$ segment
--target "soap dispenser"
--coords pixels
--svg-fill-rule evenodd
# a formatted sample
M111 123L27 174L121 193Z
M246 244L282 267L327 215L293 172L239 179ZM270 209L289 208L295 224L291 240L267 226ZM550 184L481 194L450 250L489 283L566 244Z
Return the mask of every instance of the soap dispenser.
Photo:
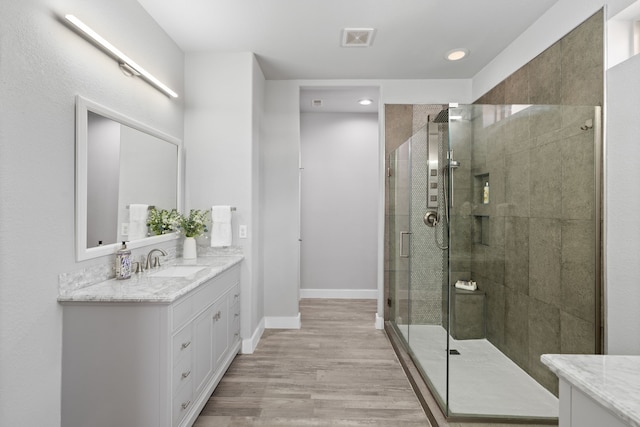
M126 242L123 241L121 246L116 253L116 264L115 269L116 279L120 280L127 279L131 278L131 250L127 249Z

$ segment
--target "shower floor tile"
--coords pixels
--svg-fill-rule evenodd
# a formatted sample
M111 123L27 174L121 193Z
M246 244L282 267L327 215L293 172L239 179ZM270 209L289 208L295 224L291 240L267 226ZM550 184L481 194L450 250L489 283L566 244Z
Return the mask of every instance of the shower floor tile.
M449 378L449 408L456 415L481 415L554 418L558 416L558 399L501 352L486 339L458 340L451 338L450 349L456 349L460 354L450 354ZM398 325L405 338L410 344L414 356L443 400L446 395L446 381L447 331L440 325Z

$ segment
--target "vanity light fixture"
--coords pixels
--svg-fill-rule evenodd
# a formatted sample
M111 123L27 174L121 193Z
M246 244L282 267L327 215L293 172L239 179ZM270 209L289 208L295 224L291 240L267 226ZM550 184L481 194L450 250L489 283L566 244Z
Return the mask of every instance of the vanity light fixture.
M445 55L445 58L450 61L456 61L460 60L464 58L469 54L469 50L464 48L457 48L447 52Z
M363 98L365 99L360 99L358 102L360 105L365 106L371 105L373 102L374 101L368 98Z
M138 75L155 87L170 97L177 98L178 94L172 90L124 54L118 49L72 14L66 14L65 19L84 35L104 49L118 60L122 69L128 75L134 76Z

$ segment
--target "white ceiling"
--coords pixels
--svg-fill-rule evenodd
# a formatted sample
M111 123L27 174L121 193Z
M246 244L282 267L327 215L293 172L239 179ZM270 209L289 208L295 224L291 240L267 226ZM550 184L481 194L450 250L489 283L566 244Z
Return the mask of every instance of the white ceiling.
M185 52L200 51L249 51L255 53L267 79L408 79L471 78L558 0L184 0L137 0ZM372 27L376 30L371 48L341 48L342 30L347 27ZM460 47L469 49L471 55L458 62L449 62L444 59L445 52Z

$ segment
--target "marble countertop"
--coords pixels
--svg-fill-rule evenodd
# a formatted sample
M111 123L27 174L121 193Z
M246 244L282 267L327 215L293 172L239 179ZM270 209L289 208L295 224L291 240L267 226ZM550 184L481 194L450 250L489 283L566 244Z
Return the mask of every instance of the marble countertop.
M636 427L640 427L640 356L594 355L563 355L548 354L542 355L541 360L555 374L598 402L630 425Z
M172 263L149 271L132 275L130 279L122 280L111 279L63 294L58 295L58 301L62 303L85 302L135 302L170 303L196 288L203 283L229 269L243 260L243 255L232 255L228 256L209 256L198 257L196 261L187 262L179 258ZM171 267L180 265L201 266L206 267L189 276L183 277L150 277L150 275Z

